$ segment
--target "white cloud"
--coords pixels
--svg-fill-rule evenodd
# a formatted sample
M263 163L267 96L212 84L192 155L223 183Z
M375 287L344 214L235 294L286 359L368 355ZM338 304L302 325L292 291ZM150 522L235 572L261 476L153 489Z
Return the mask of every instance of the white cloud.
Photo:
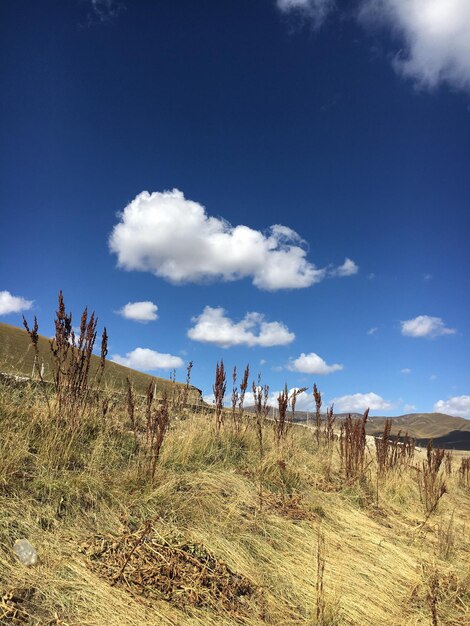
M401 331L403 335L413 337L429 337L433 338L438 336L455 334L457 331L454 329L446 327L441 317L434 317L426 315L420 315L415 318L401 322Z
M311 19L315 27L320 27L334 8L335 6L335 0L277 0L277 6L280 11L284 13L294 13L300 16Z
M413 371L409 368L403 368L402 370L401 368L401 373L404 374L409 374Z
M434 412L438 412L465 418L470 419L470 395L464 395L458 396L451 397L446 400L440 400L436 402L433 408Z
M327 269L318 269L306 259L305 243L297 233L288 227L280 225L272 225L266 234L243 225L233 226L222 218L209 216L202 205L185 198L181 191L174 189L170 191L150 193L142 192L120 213L120 221L114 227L109 240L110 251L117 254L119 267L128 270L147 271L174 283L197 282L212 280L231 281L250 277L254 285L261 289L269 290L305 288L321 281L328 275Z
M259 346L267 347L290 344L295 338L295 334L290 332L288 328L281 322L267 322L262 314L254 312L247 313L241 321L235 322L229 318L223 308L206 306L200 315L192 319L194 326L188 330L187 335L191 340L207 343L212 343L225 348L236 345Z
M331 402L334 406L336 411L341 412L360 412L364 411L368 408L371 410L384 410L392 408L391 404L375 393L370 392L365 394L359 393L333 398Z
M308 374L325 375L343 369L343 365L339 364L328 365L320 356L313 352L308 354L303 353L297 358L291 361L287 366L289 370Z
M413 404L405 404L403 407L403 411L406 413L408 413L416 411L416 406Z
M146 322L153 321L158 319L158 306L150 301L142 301L140 302L128 303L116 312L124 317L124 318L144 323Z
M127 353L125 357L116 354L112 356L111 360L121 365L137 370L150 371L160 369L173 369L182 367L184 363L180 357L158 352L147 348L142 348L138 347L132 351Z
M354 275L358 273L359 269L358 265L351 259L346 257L344 263L340 266L331 270L330 273L331 276L345 277Z
M433 381L437 380L438 376L436 374L432 374L431 376L430 374L430 381Z
M470 2L466 0L363 0L360 12L360 19L367 24L385 24L391 27L395 33L399 35L404 44L404 50L394 58L395 69L403 75L412 78L421 86L432 88L444 82L456 88L470 90Z
M19 313L19 312L31 309L33 302L22 297L18 296L14 296L8 291L0 291L0 315L5 315L13 313Z
M371 327L367 332L368 335L373 335L377 333L378 331L378 327Z

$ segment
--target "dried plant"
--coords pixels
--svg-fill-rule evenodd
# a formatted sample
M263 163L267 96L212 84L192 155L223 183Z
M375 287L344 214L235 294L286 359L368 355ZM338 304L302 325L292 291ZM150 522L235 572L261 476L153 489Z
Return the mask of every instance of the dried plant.
M308 388L307 387L304 387L300 388L294 389L290 397L291 413L291 422L292 424L295 420L295 409L297 398L300 395L305 392Z
M454 550L455 542L455 530L454 519L455 509L451 515L447 523L447 524L442 520L438 525L437 531L438 537L438 553L441 558L447 560L451 557Z
M284 390L280 392L277 399L278 405L278 416L274 415L274 429L275 439L277 447L279 447L282 439L284 438L287 432L287 414L289 398L287 385L286 383Z
M268 399L269 397L269 385L261 385L261 376L259 373L258 378L258 384L252 383L252 389L254 398L254 402L256 419L256 428L259 448L260 458L262 458L264 454L263 439L263 429L266 418L269 411Z
M237 426L238 420L238 413L237 409L239 400L239 395L238 388L236 383L237 379L237 369L234 365L232 376L232 381L233 383L231 399L232 409L232 423L235 430L238 430Z
M366 444L366 436L365 427L368 417L369 409L367 409L362 418L353 420L349 414L341 425L340 438L340 451L341 465L345 473L347 479L356 478L362 475L364 471Z
M426 460L422 462L422 467L418 469L418 482L421 500L425 508L427 515L425 522L436 509L440 500L447 491L446 485L440 470L444 458L445 452L443 449L434 449L432 441L430 439L427 448Z
M169 406L168 393L164 391L161 399L156 408L153 408L154 397L151 388L153 383L150 383L147 392L147 416L146 439L146 443L148 451L148 469L150 477L153 480L155 476L156 468L162 445L169 426L170 419L169 414Z
M459 483L462 487L466 488L470 488L470 457L465 457L461 459L461 464L459 470Z
M126 399L127 413L131 427L132 431L133 431L136 443L137 443L137 425L135 415L135 396L131 382L129 378L126 378L127 388Z
M319 525L318 532L317 559L316 597L316 625L323 626L325 623L325 611L326 605L324 589L325 552L325 542L324 533Z
M236 429L238 432L240 431L243 419L244 405L245 395L248 387L250 367L247 363L242 380L240 384L240 391L238 397L238 415Z
M326 418L324 434L324 438L328 448L331 449L336 437L334 431L334 427L336 418L335 418L333 410L333 406L329 407L331 408L327 408L326 414Z
M72 313L67 314L62 291L58 293L58 307L54 323L55 329L55 334L50 343L52 358L53 382L59 418L72 426L76 426L85 409L89 402L90 381L90 371L94 346L97 334L96 330L98 321L93 311L89 318L87 307L83 311L80 321L78 336L72 325ZM95 388L99 385L104 371L107 353L108 336L105 328L102 335L100 358L94 381ZM39 363L39 348L38 323L35 317L33 328L29 328L27 321L23 317L23 323L32 343L35 353L35 359ZM42 367L39 374L42 381Z
M223 422L223 407L226 388L226 377L223 360L221 360L220 365L217 361L215 380L213 387L214 399L215 405L216 427L217 432L220 432L220 429Z
M318 448L321 443L321 411L322 401L321 394L318 390L316 384L314 384L313 389L313 394L315 402L316 410L315 416L316 418L316 437Z
M452 474L452 451L448 450L447 450L444 455L444 463L445 471L447 476L451 476Z

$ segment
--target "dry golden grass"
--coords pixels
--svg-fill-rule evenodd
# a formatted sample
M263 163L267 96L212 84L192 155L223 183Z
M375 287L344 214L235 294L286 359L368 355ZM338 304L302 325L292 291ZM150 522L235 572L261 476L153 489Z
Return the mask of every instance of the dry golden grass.
M279 448L275 443L272 424L263 424L263 457L260 463L257 428L253 417L237 432L228 418L217 433L213 415L195 415L180 421L173 421L161 450L153 482L143 472L145 448L135 451L135 439L126 422L124 407L114 407L103 423L99 409L89 411L73 432L51 422L42 399L31 391L0 388L0 624L59 624L73 626L130 626L159 625L183 626L278 625L426 626L434 623L453 626L469 625L470 492L458 483L458 462L446 480L448 490L427 522L414 469L402 468L376 480L375 449L367 447L364 474L354 481L342 475L336 442L331 460L317 444L313 431L293 427ZM188 561L185 546L198 546L220 574L222 589L230 593L230 575L239 576L252 587L252 593L218 603L201 581L187 575L187 584L174 588L175 602L151 589L141 595L132 576L151 575L143 568L162 564L151 556L153 548L175 568ZM109 580L106 557L93 563L89 549L104 537L115 545L125 569L115 585ZM27 537L38 550L39 563L30 569L18 562L11 550L15 539ZM126 564L124 536L141 534L144 528L152 540L144 544L134 540L135 550ZM324 537L323 598L318 598L318 537ZM207 600L192 603L196 590ZM317 600L323 605L318 621ZM170 543L161 550L163 538Z

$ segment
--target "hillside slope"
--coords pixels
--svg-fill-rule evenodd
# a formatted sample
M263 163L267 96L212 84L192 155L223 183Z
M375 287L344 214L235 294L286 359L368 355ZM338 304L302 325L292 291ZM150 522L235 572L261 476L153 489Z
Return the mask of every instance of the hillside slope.
M31 376L34 362L34 351L27 333L24 329L0 322L0 372L17 375ZM169 380L145 374L107 360L102 382L102 386L115 391L124 392L127 387L126 379L129 377L137 394L145 394L150 381L156 382L157 389L160 393L165 389L170 389L172 384ZM44 380L51 380L51 364L52 360L48 337L39 335L39 348L41 357L45 365ZM201 391L191 386L190 400L195 404L201 400ZM98 367L99 357L92 355L92 370Z
M65 422L56 422L38 395L28 396L0 388L0 625L81 626L399 626L465 626L470 624L470 541L468 523L470 512L470 476L461 481L458 462L453 460L450 474L442 468L438 480L445 479L447 491L429 516L421 500L417 469L403 465L379 479L374 463L375 453L367 451L363 472L355 478L346 478L337 447L318 447L312 431L294 427L277 447L270 422L262 426L262 455L258 429L250 418L237 434L228 420L217 433L212 415L196 415L173 423L164 443L153 480L145 473L148 461L145 439L133 434L124 414L85 414L83 423L69 431ZM12 549L16 539L28 538L40 554L37 565L28 569L14 558ZM421 457L412 462L421 468ZM145 428L145 415L139 417Z

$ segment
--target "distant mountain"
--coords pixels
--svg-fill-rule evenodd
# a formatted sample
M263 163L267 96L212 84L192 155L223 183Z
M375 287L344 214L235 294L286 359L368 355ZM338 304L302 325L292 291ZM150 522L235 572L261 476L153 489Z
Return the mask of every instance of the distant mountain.
M401 431L402 436L408 431L408 435L416 439L418 445L425 446L431 438L436 447L451 448L466 450L470 450L470 420L440 413L415 413L389 418L392 422L391 435L396 435ZM366 425L367 434L377 436L383 432L386 416L370 416ZM296 411L294 421L300 423L315 423L315 412ZM350 414L346 413L335 414L337 422L344 419ZM273 417L278 415L278 410L271 406L269 415ZM358 413L350 413L353 419L363 417ZM245 411L254 412L254 407L247 407ZM326 416L322 414L322 420Z

